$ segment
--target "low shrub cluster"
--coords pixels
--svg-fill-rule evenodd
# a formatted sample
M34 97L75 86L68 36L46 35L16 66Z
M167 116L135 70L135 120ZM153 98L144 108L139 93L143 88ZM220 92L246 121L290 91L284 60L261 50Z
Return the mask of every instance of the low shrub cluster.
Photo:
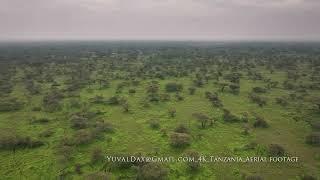
M184 147L190 145L191 142L191 138L189 134L183 133L172 133L170 137L170 142L173 147Z
M314 132L312 133L307 136L306 137L306 143L312 145L320 146L320 133L318 132Z
M19 110L23 108L23 103L18 101L18 99L16 98L2 98L0 102L0 112L6 112L15 111Z
M28 136L25 136L25 137L14 134L8 134L0 136L0 149L10 150L14 150L20 148L35 148L43 145L44 143L38 140L35 140Z
M253 125L255 128L265 128L269 127L269 125L265 119L259 116L257 116L255 121Z
M137 180L163 180L167 178L168 174L168 170L160 165L161 164L155 163L148 163L139 168L138 174L137 176Z

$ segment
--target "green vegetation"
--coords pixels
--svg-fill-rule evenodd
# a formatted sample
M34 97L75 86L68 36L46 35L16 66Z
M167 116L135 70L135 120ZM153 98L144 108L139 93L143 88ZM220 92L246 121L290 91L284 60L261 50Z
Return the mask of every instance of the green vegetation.
M266 179L320 179L320 44L262 43L148 42L55 42L57 43L0 44L0 179L147 179L245 179L249 180ZM163 163L147 162L108 162L106 156L139 157L151 156L166 157L191 157L197 159L203 156L231 156L244 157L263 156L268 157L295 156L299 157L298 163L242 163L238 162L228 163L178 162Z

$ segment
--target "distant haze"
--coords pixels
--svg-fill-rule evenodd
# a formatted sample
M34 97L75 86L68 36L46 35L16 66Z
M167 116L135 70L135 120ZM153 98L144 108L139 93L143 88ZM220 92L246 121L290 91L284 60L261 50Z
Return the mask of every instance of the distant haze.
M127 39L140 40L320 40L320 0L0 0L0 40L107 40Z

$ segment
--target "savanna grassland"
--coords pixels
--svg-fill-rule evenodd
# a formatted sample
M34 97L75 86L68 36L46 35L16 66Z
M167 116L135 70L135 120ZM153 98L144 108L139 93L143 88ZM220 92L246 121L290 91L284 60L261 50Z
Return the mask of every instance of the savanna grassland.
M93 42L3 43L0 47L0 179L171 179L246 179L251 180L270 179L274 180L295 179L311 180L320 178L320 44L314 43L231 43L191 42L153 42ZM209 155L225 157L229 156L248 157L291 156L299 157L299 162L261 162L243 163L239 162L225 163L176 162L164 163L140 163L108 162L105 156L171 156L175 157L184 156L196 158Z

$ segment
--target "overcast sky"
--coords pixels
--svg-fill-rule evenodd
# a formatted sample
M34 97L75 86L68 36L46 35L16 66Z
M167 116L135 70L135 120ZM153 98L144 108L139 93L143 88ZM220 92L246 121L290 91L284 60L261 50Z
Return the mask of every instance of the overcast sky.
M249 40L260 39L320 40L320 0L0 0L0 39L4 40L53 39L61 40L66 39L150 39L223 40L234 40L245 39Z

